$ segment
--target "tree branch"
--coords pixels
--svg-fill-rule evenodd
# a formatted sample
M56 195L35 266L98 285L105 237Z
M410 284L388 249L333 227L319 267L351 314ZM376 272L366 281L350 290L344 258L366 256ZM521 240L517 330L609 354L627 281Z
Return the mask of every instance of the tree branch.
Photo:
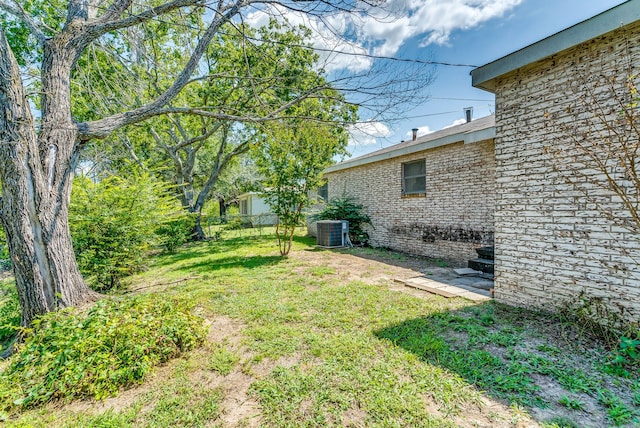
M88 33L92 39L97 38L106 33L112 31L133 26L173 11L180 8L190 6L204 6L205 0L176 0L154 7L119 20L113 20L122 14L132 2L131 0L118 0L93 24L89 26Z
M83 141L95 138L104 138L115 130L127 125L134 124L165 113L159 113L164 105L171 101L188 83L207 47L222 25L238 12L240 8L250 3L253 0L239 0L223 13L218 12L198 43L187 63L170 88L149 104L131 111L117 114L95 121L78 124L79 136Z
M218 131L223 124L220 122L215 125L207 130L201 135L194 137L190 139L186 139L179 143L175 148L178 150L196 143L201 142L211 137L214 133Z
M24 9L16 0L11 0L14 6L11 5L5 2L5 0L0 0L0 9L14 16L23 22L34 36L37 38L40 43L44 43L46 40L46 36L44 32L40 26Z

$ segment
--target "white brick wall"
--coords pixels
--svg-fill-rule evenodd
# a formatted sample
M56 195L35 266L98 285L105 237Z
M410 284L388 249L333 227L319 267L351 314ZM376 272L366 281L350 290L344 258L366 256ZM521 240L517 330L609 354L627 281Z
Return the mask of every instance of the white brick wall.
M561 128L564 124L572 126L585 109L580 90L585 80L603 73L609 76L625 76L628 60L640 60L640 27L636 25L591 41L545 60L502 76L496 82L496 202L495 225L496 265L495 295L497 299L507 303L551 309L583 293L587 296L597 298L628 321L638 321L640 317L640 236L607 221L595 202L623 216L628 214L612 194L588 183L578 175L558 166L571 164L572 157L559 158L549 153L564 147L571 151L571 140ZM620 111L607 90L597 90L605 111L615 115ZM578 183L579 188L567 183L566 174Z
M371 217L374 228L369 230L372 245L389 248L408 253L456 261L460 265L466 266L466 260L477 256L473 248L493 242L493 219L495 184L494 141L484 141L465 145L458 143L436 148L413 154L348 169L327 174L330 199L347 195L353 197L367 208L366 212ZM426 159L426 197L402 197L402 163L418 159Z

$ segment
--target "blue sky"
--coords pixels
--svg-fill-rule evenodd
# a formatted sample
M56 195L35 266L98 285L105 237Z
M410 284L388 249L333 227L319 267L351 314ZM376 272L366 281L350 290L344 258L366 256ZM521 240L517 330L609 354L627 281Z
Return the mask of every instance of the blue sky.
M331 74L348 73L369 73L378 77L398 71L386 62L381 72L377 71L374 56L392 57L481 66L540 40L624 2L624 0L385 0L382 4L383 9L370 9L367 14L336 14L320 19L299 14L278 6L257 10L246 18L256 26L267 24L269 16L287 20L292 25L304 25L312 29L311 44L317 48L325 69ZM419 128L418 136L451 125L463 119L463 108L472 106L474 119L485 116L494 112L494 95L471 87L470 67L437 66L435 81L423 91L431 97L427 102L417 101L404 105L393 121L364 123L352 130L349 150L353 156L361 155L411 138L411 128Z
M410 56L444 62L471 64L480 66L506 55L593 16L623 2L619 0L523 0L514 6L504 5L505 9L502 15L463 29L454 29L443 44L433 43L420 47L424 37L419 35L405 41L402 50L402 57ZM485 116L494 112L494 98L493 94L471 87L470 67L438 67L436 81L427 89L431 97L428 102L406 111L405 116L410 118L394 123L381 132L390 134L373 139L371 135L356 137L358 141L350 147L351 155L356 156L394 144L410 137L411 128L421 128L419 136L427 130L434 131L450 125L463 117L463 107L474 107L474 118ZM458 98L462 100L450 100L442 98ZM459 25L464 25L462 20Z

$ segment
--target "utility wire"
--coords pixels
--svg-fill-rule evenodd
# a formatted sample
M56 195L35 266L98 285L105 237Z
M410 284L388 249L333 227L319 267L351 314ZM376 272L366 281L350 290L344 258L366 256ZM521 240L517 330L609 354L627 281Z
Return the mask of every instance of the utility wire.
M315 47L307 45L292 44L271 40L264 40L243 34L244 37L255 42L278 44L321 52L357 57L395 61L398 62L404 62L428 65L454 67L477 68L477 65L461 63L454 63L438 61L432 61L416 59L377 55L361 52L362 53L336 50L327 48ZM159 23L181 27L195 31L201 31L201 28L177 22L163 20L157 17L153 17L148 20ZM231 35L231 33L220 31L220 34ZM106 10L106 7L96 6L99 9Z

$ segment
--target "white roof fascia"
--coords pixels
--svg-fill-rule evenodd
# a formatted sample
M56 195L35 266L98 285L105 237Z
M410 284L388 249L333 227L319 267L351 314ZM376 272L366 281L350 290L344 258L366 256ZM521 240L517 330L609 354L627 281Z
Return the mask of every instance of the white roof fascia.
M471 71L472 81L472 86L492 92L495 90L495 79L498 77L525 66L553 55L570 48L640 20L640 0L630 0L606 11L517 51Z
M328 167L324 173L329 173L352 168L415 153L447 145L460 142L467 144L493 139L495 136L495 126L490 126L492 127L445 136L438 139L428 141L390 151L376 155L344 162Z

